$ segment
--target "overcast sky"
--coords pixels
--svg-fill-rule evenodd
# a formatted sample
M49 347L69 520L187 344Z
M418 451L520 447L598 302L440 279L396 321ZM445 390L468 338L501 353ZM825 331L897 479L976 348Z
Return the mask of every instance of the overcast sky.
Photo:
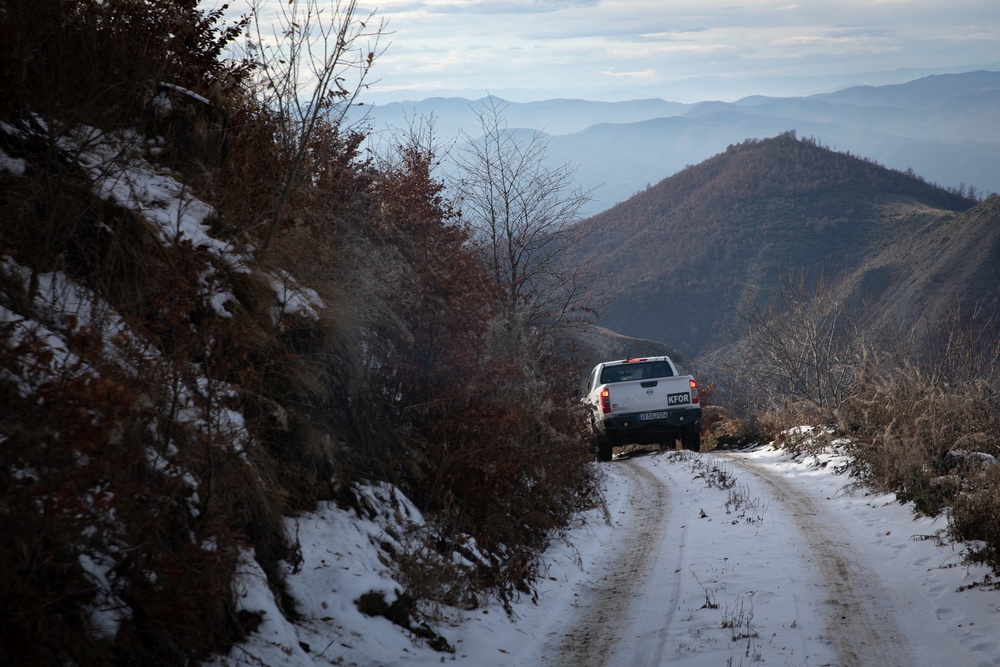
M366 17L372 10L388 27L364 100L377 103L451 95L478 98L489 92L516 102L564 97L610 101L654 97L672 101L733 100L752 94L787 96L826 92L850 85L896 83L935 73L1000 68L1000 0L384 0L368 5L362 0L357 16ZM276 5L288 0L265 0ZM231 2L235 10L243 0Z

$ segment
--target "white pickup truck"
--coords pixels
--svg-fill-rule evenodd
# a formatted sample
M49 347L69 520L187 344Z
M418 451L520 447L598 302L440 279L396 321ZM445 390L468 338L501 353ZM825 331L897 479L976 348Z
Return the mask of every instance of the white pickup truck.
M614 446L629 444L661 444L673 448L679 438L685 450L700 451L701 408L695 379L689 375L679 375L675 366L668 356L602 362L593 369L585 382L582 400L589 409L592 430L599 460L610 461Z

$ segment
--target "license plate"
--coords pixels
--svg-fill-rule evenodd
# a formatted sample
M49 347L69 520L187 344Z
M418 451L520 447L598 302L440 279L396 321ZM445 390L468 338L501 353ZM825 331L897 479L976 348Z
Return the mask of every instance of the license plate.
M668 394L667 401L668 405L673 405L684 404L690 402L690 394L686 392L681 393Z
M669 412L665 411L657 412L641 413L639 416L640 420L645 421L653 420L664 419L669 417Z

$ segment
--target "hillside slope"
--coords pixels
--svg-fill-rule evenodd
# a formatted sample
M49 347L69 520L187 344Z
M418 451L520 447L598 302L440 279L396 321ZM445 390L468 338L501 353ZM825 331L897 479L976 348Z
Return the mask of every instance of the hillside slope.
M881 293L880 301L903 313L922 313L930 320L941 320L956 303L971 308L977 306L992 314L1000 311L1000 197L994 196L971 209L945 218L940 224L927 224L874 258L857 276L871 287L877 286L870 278L877 276L885 276L880 282L885 291Z
M589 238L569 261L586 264L617 295L605 309L601 324L627 335L665 341L693 357L732 340L736 309L767 297L779 278L806 268L812 276L842 281L848 292L878 292L904 303L907 318L916 318L918 310L954 300L960 292L970 299L995 298L995 290L988 289L992 256L982 238L993 233L989 220L995 220L995 207L989 202L962 216L974 203L909 175L796 138L791 132L766 140L749 140L673 176L605 212L579 223ZM947 254L939 245L947 235Z
M324 48L312 90L299 101L292 61L269 61L246 21L225 25L222 8L204 12L193 2L125 0L21 2L0 8L0 38L7 67L0 67L0 478L0 665L192 666L281 620L299 620L305 594L288 585L305 556L293 517L336 503L372 517L397 511L395 489L411 498L422 524L378 535L376 567L392 570L399 584L374 577L328 617L383 616L446 651L423 617L424 601L474 607L492 596L508 601L538 580L537 558L551 538L596 498L597 478L571 387L578 379L549 351L550 339L504 318L494 277L431 171L437 156L414 135L377 160L362 155L363 136L341 126L337 109L355 94L332 67L366 71L371 64L348 55L364 23L345 5L330 42L289 25L285 37ZM357 540L352 525L324 523L324 557ZM229 61L229 43L246 38L254 60ZM375 484L393 497L366 503L363 491ZM248 580L261 586L248 598ZM341 662L328 644L327 660Z

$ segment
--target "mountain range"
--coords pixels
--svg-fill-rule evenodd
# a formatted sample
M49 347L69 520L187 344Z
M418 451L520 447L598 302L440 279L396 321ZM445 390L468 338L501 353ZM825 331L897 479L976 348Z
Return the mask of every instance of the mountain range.
M584 238L566 257L567 265L586 267L596 285L610 294L599 324L623 335L664 342L695 359L737 340L738 312L770 300L784 279L804 272L811 281L824 280L841 298L875 303L882 321L910 324L925 318L936 321L958 303L995 312L1000 306L1000 196L978 202L924 181L912 173L888 169L874 162L833 150L788 132L769 139L744 141L695 166L689 167L606 211L578 223Z
M900 171L911 170L926 180L951 189L985 193L1000 191L1000 72L980 71L967 73L935 75L896 85L861 86L805 97L747 97L731 103L711 101L687 104L651 99L615 103L560 99L526 103L439 97L419 101L360 107L360 113L377 134L389 128L405 128L412 118L434 118L435 135L446 145L461 142L461 132L475 137L478 129L474 112L486 102L501 104L509 128L543 131L549 139L548 158L552 165L575 165L578 183L594 197L584 214L596 214L688 166L699 163L747 139L772 137L790 130L835 150L855 154Z

